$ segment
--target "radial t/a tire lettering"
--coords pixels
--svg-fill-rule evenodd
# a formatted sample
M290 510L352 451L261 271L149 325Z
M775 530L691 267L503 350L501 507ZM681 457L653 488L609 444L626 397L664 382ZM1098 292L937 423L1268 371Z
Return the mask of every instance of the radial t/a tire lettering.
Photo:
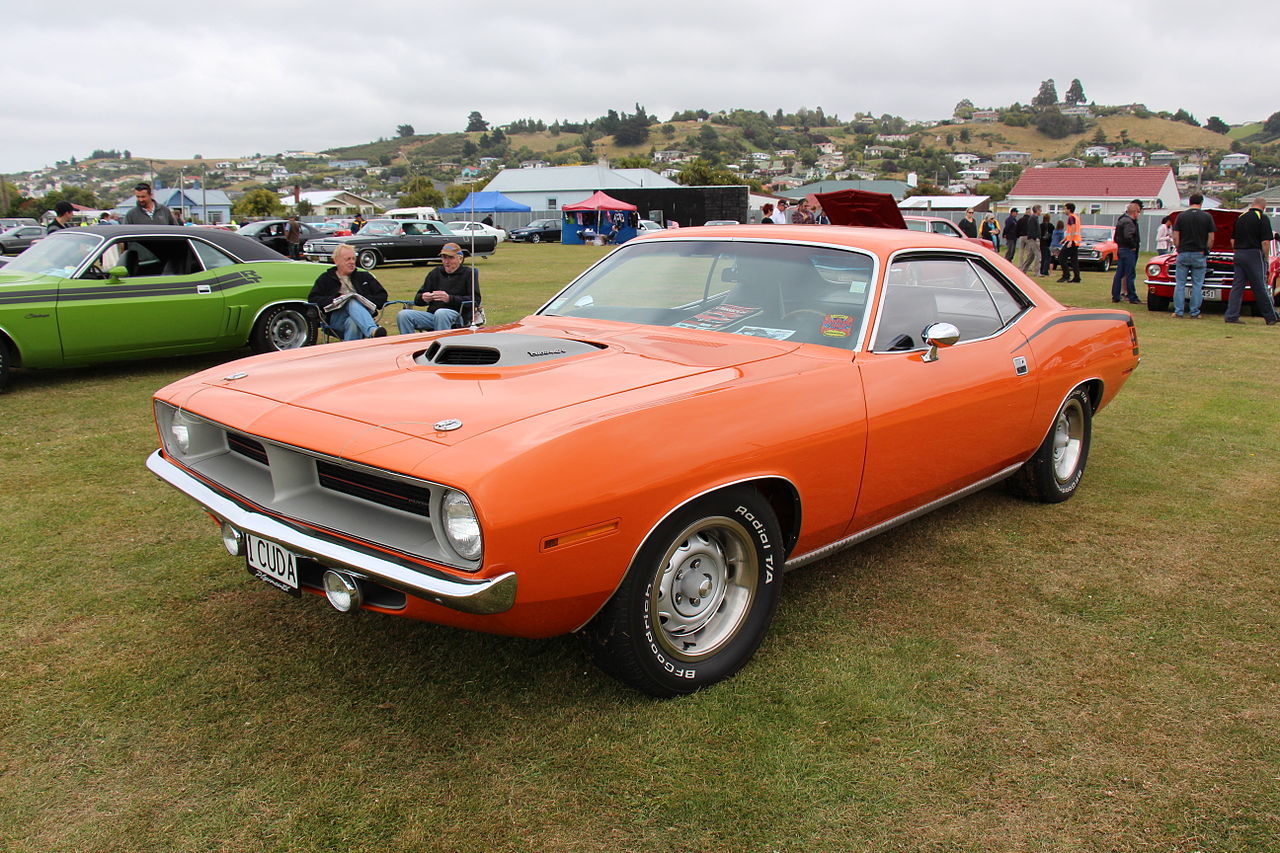
M1077 387L1067 397L1060 408L1044 440L1031 459L1026 462L1014 477L1015 488L1026 498L1045 503L1057 503L1069 499L1077 490L1085 469L1091 441L1092 403L1084 387Z
M697 500L675 511L656 528L638 552L619 589L583 632L590 653L599 667L631 687L658 697L684 695L732 676L750 660L769 628L780 594L785 553L779 524L770 505L754 490L738 486Z

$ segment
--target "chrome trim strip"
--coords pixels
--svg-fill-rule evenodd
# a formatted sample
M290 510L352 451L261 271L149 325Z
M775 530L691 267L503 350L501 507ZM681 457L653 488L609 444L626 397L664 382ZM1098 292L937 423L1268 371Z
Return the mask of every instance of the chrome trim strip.
M784 566L784 571L790 571L826 557L835 552L857 544L885 531L915 519L943 506L961 499L986 488L1012 475L1024 464L1020 462L1010 466L984 479L901 515L878 524L811 552L788 560Z
M245 509L215 491L162 456L158 449L147 458L147 468L159 478L194 500L214 516L227 521L239 529L272 541L333 568L345 569L457 611L473 614L487 615L505 612L515 604L518 577L512 571L493 578L471 580L452 576L427 566L411 569L394 562L312 536L265 515Z

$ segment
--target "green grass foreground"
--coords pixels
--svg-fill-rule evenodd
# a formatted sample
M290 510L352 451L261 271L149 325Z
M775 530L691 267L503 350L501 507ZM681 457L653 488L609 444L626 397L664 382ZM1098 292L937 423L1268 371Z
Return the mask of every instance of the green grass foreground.
M0 591L0 848L9 851L460 851L975 851L1268 851L1280 847L1280 621L1277 617L1280 414L1280 328L1224 326L1220 314L1183 322L1136 310L1144 361L1122 394L1098 419L1083 490L1063 506L1032 505L994 488L788 577L778 619L756 658L737 678L689 698L659 702L625 690L589 665L572 637L527 642L365 614L343 617L314 596L295 601L250 578L194 504L147 473L142 460L156 445L148 396L166 382L222 360L209 357L17 375L0 401L5 427L0 453ZM604 251L593 247L506 244L480 266L491 322L522 316ZM1109 307L1108 275L1088 272L1080 285L1048 285L1065 303ZM424 269L379 271L395 297L412 294Z

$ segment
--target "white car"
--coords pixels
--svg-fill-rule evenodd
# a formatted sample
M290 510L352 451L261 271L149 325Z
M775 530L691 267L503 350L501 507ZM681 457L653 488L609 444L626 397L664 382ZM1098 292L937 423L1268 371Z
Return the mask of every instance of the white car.
M486 235L495 237L499 243L507 240L507 232L502 229L479 222L469 221L453 221L446 223L451 231L461 237Z
M652 220L639 220L637 227L637 232L644 233L655 231L665 230L664 226L657 222Z

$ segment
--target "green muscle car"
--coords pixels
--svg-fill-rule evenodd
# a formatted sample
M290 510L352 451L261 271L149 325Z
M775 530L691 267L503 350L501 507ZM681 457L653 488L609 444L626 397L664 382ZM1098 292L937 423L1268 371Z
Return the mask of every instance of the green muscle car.
M5 385L13 368L55 368L113 361L237 349L246 345L259 352L296 348L314 342L316 330L308 318L306 295L325 266L291 261L252 239L211 228L197 227L107 225L68 229L49 235L0 269L0 389Z

